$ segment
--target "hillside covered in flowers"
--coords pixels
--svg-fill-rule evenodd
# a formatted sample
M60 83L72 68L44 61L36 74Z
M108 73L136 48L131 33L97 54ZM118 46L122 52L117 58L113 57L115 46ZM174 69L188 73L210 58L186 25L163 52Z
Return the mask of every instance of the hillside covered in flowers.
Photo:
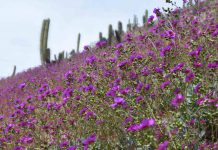
M165 13L156 8L148 20L149 28L140 27L136 31L125 33L125 39L120 43L110 46L105 42L98 42L94 48L85 45L83 53L76 54L69 60L65 60L61 62L42 66L20 73L15 76L0 80L0 149L9 150L40 149L65 149L69 150L82 149L94 149L105 150L122 149L127 150L142 149L173 150L188 149L192 150L218 149L218 16L218 0L206 0L192 7L177 8L171 12Z

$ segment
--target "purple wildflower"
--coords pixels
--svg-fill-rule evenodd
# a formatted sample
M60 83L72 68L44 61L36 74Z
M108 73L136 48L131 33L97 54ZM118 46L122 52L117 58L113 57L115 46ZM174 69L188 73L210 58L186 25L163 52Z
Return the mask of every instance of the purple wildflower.
M23 146L17 146L12 149L14 150L24 150L26 148Z
M189 82L193 80L195 76L194 73L191 72L187 74L185 80L187 82Z
M163 57L166 55L166 52L170 51L172 47L170 45L166 45L168 46L162 48L160 52L160 56Z
M143 100L143 97L141 95L136 98L136 102L138 103Z
M147 91L150 89L150 84L149 83L145 85L144 90Z
M66 149L67 150L76 150L77 148L77 146L71 146Z
M20 89L24 89L24 88L26 85L26 83L21 83L19 86Z
M152 14L148 19L148 23L149 23L153 22L154 16Z
M146 118L142 120L140 124L134 124L130 126L127 130L129 132L134 132L140 130L141 130L148 127L156 125L155 124L155 120L153 119L148 119Z
M159 145L157 149L158 150L166 150L169 143L168 141L165 141Z
M171 102L172 106L177 107L178 107L180 103L182 103L184 100L184 98L182 94L177 94L173 99Z
M199 93L199 90L201 86L201 83L198 83L194 89L195 94L196 93Z
M165 37L169 38L170 39L174 39L176 37L176 33L174 31L170 30L166 30L165 33Z
M214 62L208 63L208 66L206 67L211 68L217 68L218 66L218 61Z
M68 146L69 144L69 142L68 141L64 141L60 143L60 148L64 148Z
M172 81L168 80L162 83L161 84L160 88L162 89L162 90L166 88L166 86L170 84L171 82Z
M172 73L176 73L178 71L182 69L185 63L180 63L176 65L171 71Z
M153 13L157 14L156 15L156 16L160 16L161 15L160 8L154 8Z
M24 143L29 143L33 142L33 138L29 136L25 136L21 138L21 142Z
M121 61L118 65L118 67L122 68L124 66L128 64L128 61L126 60Z
M202 52L203 47L201 46L200 46L195 50L190 52L189 55L190 56L197 58L199 57L201 50Z
M95 55L94 55L92 56L91 56L87 58L86 59L86 63L89 64L93 64L97 59Z
M82 142L86 149L88 149L88 145L89 145L95 142L96 140L96 134L95 133L93 134L86 139Z
M120 105L124 105L126 103L124 99L120 97L116 97L115 99L114 97L114 102L116 102L110 105L112 108L118 107L116 106Z

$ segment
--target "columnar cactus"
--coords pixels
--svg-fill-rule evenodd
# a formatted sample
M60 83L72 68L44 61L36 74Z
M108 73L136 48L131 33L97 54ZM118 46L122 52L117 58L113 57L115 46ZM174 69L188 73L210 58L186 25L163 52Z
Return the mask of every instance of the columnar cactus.
M41 64L45 64L46 63L46 59L47 59L49 58L45 56L49 56L50 58L50 50L48 51L47 49L48 35L49 29L50 19L44 19L43 22L41 31L40 44L40 52ZM45 53L49 52L49 54L47 54Z
M51 49L47 48L44 55L45 59L45 63L50 63L50 57L51 53L50 55L50 50Z
M127 31L131 31L132 30L132 26L130 20L130 18L127 25Z
M111 45L112 43L112 41L114 37L114 31L112 25L110 23L108 31L108 44Z
M79 49L80 45L81 34L79 32L77 42L77 53L79 53Z
M104 37L103 36L102 32L99 32L99 41L106 41L108 40Z
M136 15L134 15L133 22L133 30L135 30L138 26L138 19Z
M12 77L15 76L16 72L16 65L14 65L13 74L12 72Z
M118 23L118 31L121 36L123 33L124 33L122 23L120 20Z
M117 42L120 43L121 41L121 33L120 35L119 31L115 30L115 34Z
M117 42L120 43L122 40L122 36L124 32L123 30L122 23L120 20L118 23L118 30L115 31L115 34Z
M147 27L148 15L148 9L147 11L146 9L145 14L143 17L143 24L146 28Z
M99 34L99 41L103 41L103 36L101 31Z
M60 61L64 59L64 51L63 51L59 53L58 57L58 61Z

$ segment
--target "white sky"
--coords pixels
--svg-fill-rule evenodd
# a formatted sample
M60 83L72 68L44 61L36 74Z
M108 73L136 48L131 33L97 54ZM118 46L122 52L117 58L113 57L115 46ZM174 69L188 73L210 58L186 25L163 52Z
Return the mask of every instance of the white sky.
M129 17L132 21L133 15L137 15L141 25L142 16L147 8L149 11L149 15L151 15L154 8L166 6L165 0L0 0L0 73L0 77L5 77L11 75L13 70L13 66L16 65L18 73L26 69L40 65L39 48L39 43L42 21L44 18L50 18L50 25L48 45L52 52L52 56L63 50L70 52L72 49L76 49L77 37L78 33L81 32L81 41L80 50L82 50L83 46L94 42L98 40L99 32L103 32L103 36L107 37L108 24L112 24L113 28L117 28L117 23L120 19L123 23L125 31ZM182 6L182 0L177 0L178 5Z

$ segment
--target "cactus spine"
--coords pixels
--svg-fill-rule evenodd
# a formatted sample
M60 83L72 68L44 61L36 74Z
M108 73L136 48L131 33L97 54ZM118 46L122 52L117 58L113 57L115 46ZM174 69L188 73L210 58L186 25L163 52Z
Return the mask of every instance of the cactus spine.
M47 48L48 36L49 29L50 19L44 19L43 22L41 31L40 44L40 52L41 64L44 64L50 62L50 50ZM49 62L48 60L49 58Z
M77 53L79 53L79 49L80 45L81 34L79 32L77 40Z
M108 31L108 44L111 45L112 45L112 41L114 36L114 31L112 25L110 23Z

